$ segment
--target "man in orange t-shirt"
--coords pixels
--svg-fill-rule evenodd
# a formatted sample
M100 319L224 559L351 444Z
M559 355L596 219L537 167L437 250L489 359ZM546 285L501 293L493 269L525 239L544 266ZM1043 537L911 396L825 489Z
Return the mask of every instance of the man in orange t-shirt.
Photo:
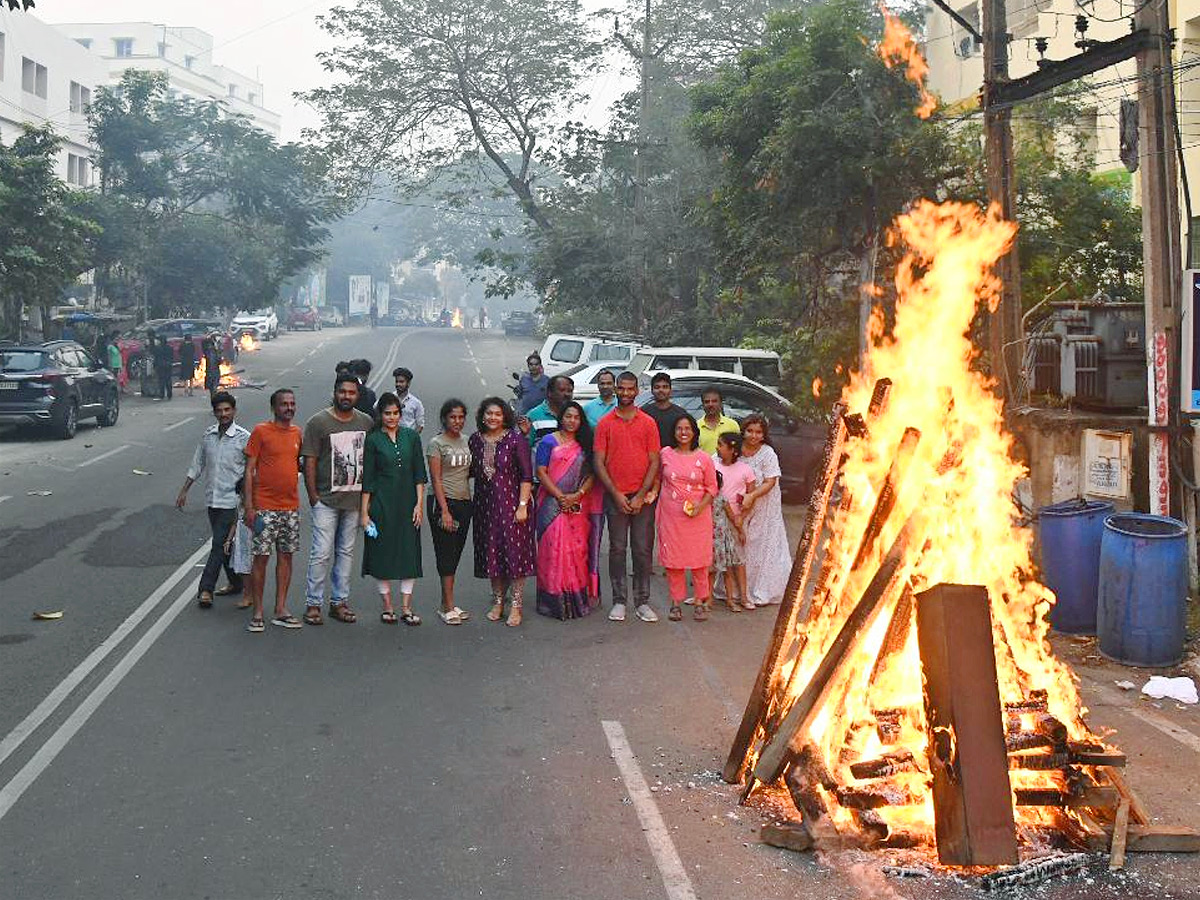
M276 597L272 624L291 629L301 628L301 621L287 612L286 600L291 578L293 553L299 549L299 460L302 437L300 429L292 424L296 410L295 395L290 389L279 389L272 394L270 399L274 420L256 425L244 449L247 459L244 484L245 523L254 533L252 546L253 562L250 584L253 613L247 630L257 633L264 631L263 600L267 563L273 546L276 552Z

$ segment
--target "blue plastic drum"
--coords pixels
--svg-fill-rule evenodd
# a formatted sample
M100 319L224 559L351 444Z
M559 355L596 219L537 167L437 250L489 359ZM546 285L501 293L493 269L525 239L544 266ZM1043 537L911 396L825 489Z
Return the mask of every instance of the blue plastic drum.
M1050 611L1050 624L1055 631L1070 634L1096 634L1100 551L1105 519L1113 513L1114 507L1110 502L1076 499L1044 507L1038 510L1038 528L1043 581L1056 595L1057 601Z
M1106 519L1101 546L1097 623L1100 653L1113 660L1131 666L1158 667L1175 665L1182 659L1185 638L1188 585L1185 523L1172 518L1134 513L1119 513Z

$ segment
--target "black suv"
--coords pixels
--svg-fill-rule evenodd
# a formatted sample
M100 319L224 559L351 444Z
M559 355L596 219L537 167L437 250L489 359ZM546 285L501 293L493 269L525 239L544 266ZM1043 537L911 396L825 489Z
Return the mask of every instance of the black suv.
M503 320L503 327L505 335L513 335L534 336L537 332L537 320L534 313L526 311L512 311Z
M94 359L88 351L74 341L59 340L40 344L0 344L0 424L31 424L48 425L63 439L74 438L79 419L95 417L100 426L114 426L118 419L120 398L117 380L111 372Z

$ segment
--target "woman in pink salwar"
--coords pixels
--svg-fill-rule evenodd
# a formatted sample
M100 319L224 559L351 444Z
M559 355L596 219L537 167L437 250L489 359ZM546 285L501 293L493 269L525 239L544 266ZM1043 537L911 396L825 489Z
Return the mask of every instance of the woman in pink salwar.
M591 463L591 435L587 420L579 404L571 402L565 405L558 419L558 429L541 440L537 446L535 463L539 482L536 524L537 546L537 611L541 614L560 619L578 618L588 614L599 604L599 544L603 494L595 486Z

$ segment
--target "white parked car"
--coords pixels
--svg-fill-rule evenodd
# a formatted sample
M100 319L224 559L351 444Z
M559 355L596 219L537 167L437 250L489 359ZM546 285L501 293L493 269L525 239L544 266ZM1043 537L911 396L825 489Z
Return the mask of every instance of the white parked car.
M274 308L259 309L252 313L240 312L231 320L230 331L236 338L245 333L250 334L258 340L271 340L279 334L279 324Z
M745 377L776 390L782 383L781 359L777 352L764 350L706 346L702 347L640 347L629 363L628 369L636 374L689 369L727 372Z
M633 336L615 333L596 333L589 335L566 334L556 333L547 337L540 352L545 373L550 376L564 373L573 366L607 362L627 366L634 353L641 345L641 341Z

